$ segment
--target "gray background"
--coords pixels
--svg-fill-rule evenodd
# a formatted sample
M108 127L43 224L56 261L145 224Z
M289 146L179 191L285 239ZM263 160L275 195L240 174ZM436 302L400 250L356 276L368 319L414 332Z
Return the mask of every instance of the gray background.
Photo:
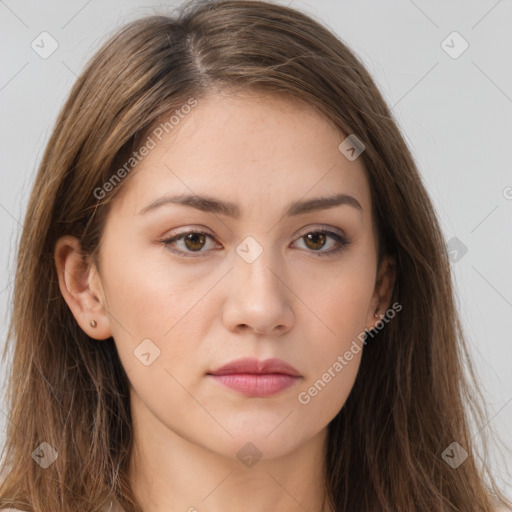
M512 127L512 31L512 1L459 1L393 0L384 2L374 1L297 0L280 2L305 10L330 27L362 58L389 103L412 150L441 220L446 240L453 252L452 266L463 323L469 336L471 351L490 412L490 424L474 426L475 443L484 429L493 429L503 439L503 445L489 453L499 478L506 483L506 493L512 497L512 480L510 476L512 436L512 337L508 328L512 310L512 169L510 158ZM172 10L180 2L170 1L164 5L142 0L73 0L64 2L0 0L0 151L0 306L1 310L0 339L4 340L9 312L16 244L32 181L55 119L76 77L89 57L117 27L140 16ZM30 47L45 30L57 41L58 49L45 60ZM7 418L4 404L0 402L0 440L1 444ZM452 34L456 30L470 46L459 56L463 41ZM0 377L3 385L6 364L2 362Z

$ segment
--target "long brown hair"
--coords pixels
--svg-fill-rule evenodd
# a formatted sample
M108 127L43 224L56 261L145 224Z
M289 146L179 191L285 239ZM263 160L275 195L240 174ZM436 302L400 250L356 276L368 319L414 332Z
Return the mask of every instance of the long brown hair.
M79 327L60 293L53 254L57 238L67 234L81 239L84 255L97 255L103 225L111 203L130 177L126 175L110 194L94 194L108 182L160 117L217 90L250 88L303 100L332 122L344 135L353 134L366 145L361 157L367 173L382 252L395 257L397 274L392 300L404 308L365 347L358 376L346 404L329 425L325 483L335 511L492 511L491 488L499 495L486 464L478 460L469 429L471 417L480 425L485 424L481 395L469 386L474 379L453 294L449 260L438 221L411 154L386 104L365 67L343 42L316 20L296 10L263 1L223 0L187 3L175 16L150 16L124 26L98 51L76 82L56 122L31 193L19 246L12 311L4 357L12 343L8 393L9 419L1 467L0 505L42 512L95 511L113 497L129 512L142 511L133 494L127 476L133 446L128 381L112 339L101 342L91 339ZM470 455L457 469L452 468L441 455L455 441ZM34 459L53 455L52 448L59 456L44 470Z

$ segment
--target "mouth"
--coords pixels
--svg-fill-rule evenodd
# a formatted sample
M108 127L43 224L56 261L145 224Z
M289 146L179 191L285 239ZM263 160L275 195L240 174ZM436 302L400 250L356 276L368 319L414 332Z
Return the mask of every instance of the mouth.
M295 368L284 361L279 359L269 359L262 361L252 358L246 358L237 360L211 371L207 375L217 382L238 392L247 396L258 397L265 397L274 395L296 384L302 377L299 372Z

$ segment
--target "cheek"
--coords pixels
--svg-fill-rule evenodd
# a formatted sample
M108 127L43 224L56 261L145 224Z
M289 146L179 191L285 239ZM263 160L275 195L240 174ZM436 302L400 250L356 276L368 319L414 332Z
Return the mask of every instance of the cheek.
M322 319L326 327L322 329L323 335L315 334L314 329L309 332L308 339L310 340L303 360L308 362L308 371L305 386L309 386L320 380L318 384L322 390L324 399L338 401L347 396L350 389L356 377L362 352L362 336L364 332L367 308L366 296L360 297L356 301L353 295L342 295L338 293L338 300L333 303L328 301L328 297L325 298L326 303L322 309ZM329 388L329 392L323 392L322 382Z
M130 252L130 258L117 257L112 253L104 268L106 286L105 291L108 301L108 308L114 319L111 323L113 331L124 337L128 331L134 340L154 337L163 341L183 329L183 325L187 325L194 316L197 320L198 311L201 310L202 319L205 314L203 300L218 278L218 273L204 270L202 275L190 268L178 268L172 264L162 248L150 251Z
M218 302L212 302L215 297L212 289L223 273L209 271L198 277L198 271L185 268L176 272L176 266L170 265L165 253L154 259L138 258L132 253L130 259L111 259L105 262L106 288L111 319L110 324L121 362L137 392L156 404L164 397L175 397L178 402L182 391L178 383L189 383L192 377L190 369L200 373L204 370L198 357L200 349L203 359L209 355L208 347L201 348L201 342L208 337L208 329L214 322L220 306ZM149 366L144 366L144 357L152 361Z
M362 335L366 326L368 310L373 290L372 274L364 266L356 265L342 271L334 278L324 281L323 286L313 295L309 295L312 306L320 321L307 322L309 331L307 337L311 342L305 350L304 360L308 360L308 372L306 379L297 396L298 403L313 415L329 422L343 406L352 388L358 372L362 354Z
M341 350L346 343L366 328L368 311L373 293L373 284L371 272L366 269L356 269L347 265L338 272L336 276L322 279L321 286L316 285L315 293L306 293L305 288L302 292L303 296L307 297L308 305L323 325L321 337L317 336L321 344L329 351Z
M342 287L338 286L322 293L322 300L317 303L323 322L327 328L322 328L323 335L310 331L308 337L311 341L305 350L304 361L308 361L305 381L297 395L298 406L321 423L331 421L343 406L353 386L359 369L363 348L362 342L368 308L369 294L361 287Z
M333 419L346 402L355 381L360 365L362 351L359 348L343 352L328 361L320 372L316 376L304 383L304 384L297 394L297 402L299 408L303 408L309 414L318 419L321 419L320 423L327 423ZM350 354L349 358L346 357Z

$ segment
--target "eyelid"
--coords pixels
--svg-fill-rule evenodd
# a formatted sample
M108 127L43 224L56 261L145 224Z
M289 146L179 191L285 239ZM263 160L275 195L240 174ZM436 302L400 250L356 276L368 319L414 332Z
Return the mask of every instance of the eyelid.
M199 225L188 225L183 227L174 229L172 235L164 236L162 239L163 241L172 238L190 233L205 234L210 236L214 238L215 236L209 229L203 226Z
M172 249L168 246L173 242L179 240L183 238L189 234L195 234L204 235L215 241L215 236L208 232L204 231L202 227L187 226L187 227L182 229L178 228L178 231L169 236L163 238L158 241L170 251L183 257L198 258L205 257L208 253L208 251L198 251L194 253L193 251L188 252L180 250Z
M326 251L320 250L316 251L312 250L306 250L306 253L310 253L315 255L315 257L326 258L334 258L345 251L352 242L347 237L343 231L327 225L309 227L301 234L296 237L294 241L302 239L305 236L310 233L323 233L337 242L338 246Z
M334 240L338 243L338 247L325 251L320 250L316 251L312 250L306 251L321 257L325 257L334 256L344 250L351 242L346 236L344 232L338 228L328 225L321 224L310 226L304 229L301 234L295 235L294 242L302 238L310 233L323 233ZM170 243L183 238L189 234L195 234L204 235L216 242L215 236L207 231L201 226L188 226L181 229L169 236L159 240L170 251L183 257L198 258L206 256L210 251L188 251L175 250L167 247Z
M329 225L321 224L309 226L302 231L299 231L300 235L295 235L296 237L300 237L304 236L309 233L314 232L333 232L341 237L346 238L344 231L338 228Z

